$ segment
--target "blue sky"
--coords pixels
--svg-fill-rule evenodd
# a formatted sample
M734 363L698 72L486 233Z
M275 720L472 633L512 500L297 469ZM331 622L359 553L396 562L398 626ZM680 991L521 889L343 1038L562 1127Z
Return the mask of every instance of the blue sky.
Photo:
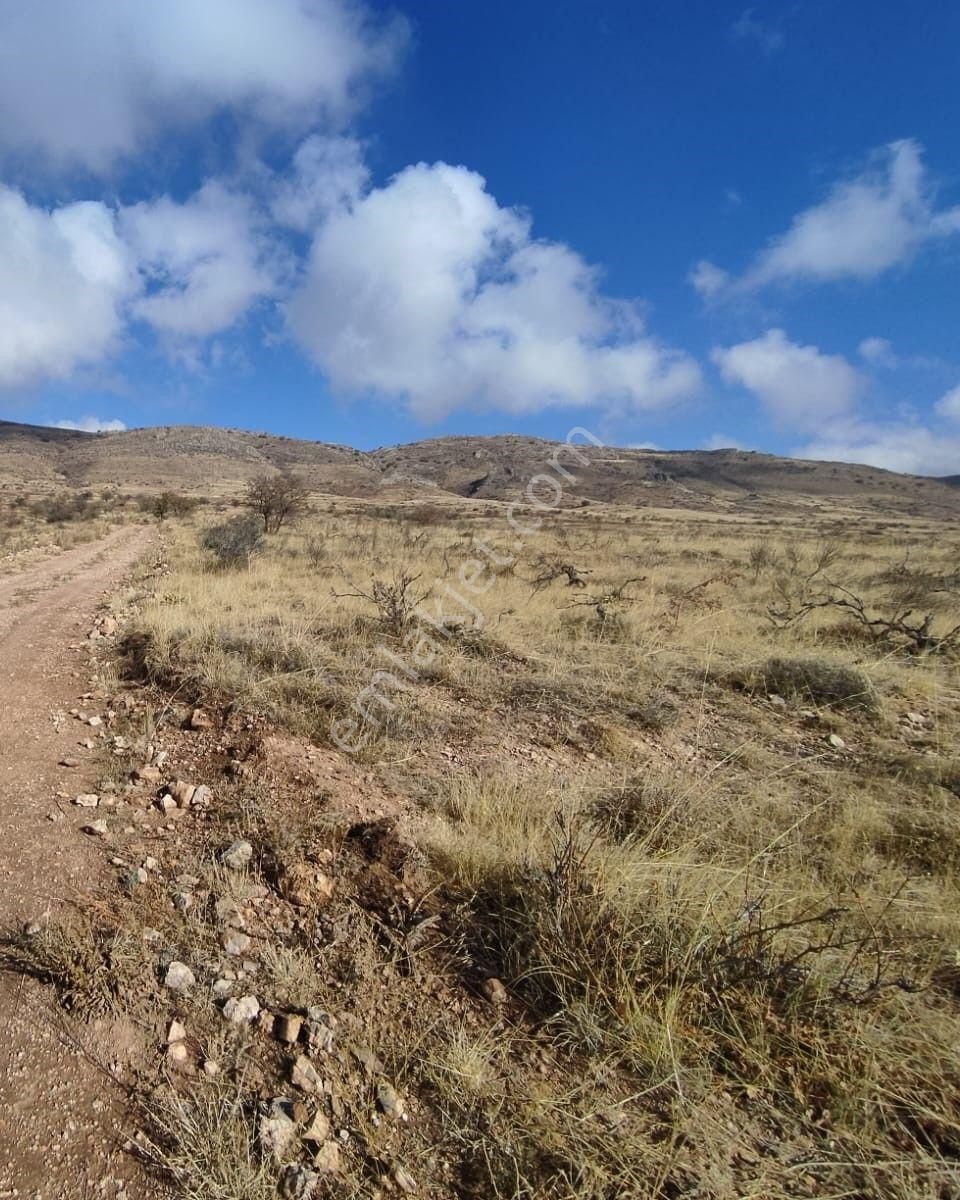
M183 423L223 424L369 447L447 433L525 432L560 437L579 423L609 442L680 448L733 445L939 474L960 473L960 151L956 78L960 9L955 3L832 2L754 4L416 0L394 6L338 0L35 0L0 7L0 414L8 419L105 427Z

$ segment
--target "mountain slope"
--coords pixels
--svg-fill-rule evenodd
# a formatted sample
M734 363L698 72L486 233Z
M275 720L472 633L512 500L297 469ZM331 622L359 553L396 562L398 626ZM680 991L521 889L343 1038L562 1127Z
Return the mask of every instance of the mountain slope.
M305 476L313 490L356 497L452 495L499 501L524 498L530 481L544 474L562 484L562 504L594 502L735 512L796 511L830 502L843 513L960 516L960 492L953 479L940 481L851 464L803 461L733 449L709 451L651 451L579 444L575 449L528 436L446 437L365 452L326 443L210 427L160 427L94 435L0 421L0 487L8 494L21 490L116 486L125 491L171 489L220 496L235 495L252 476L277 469L293 469ZM547 502L554 500L554 485L540 479L533 492ZM550 466L552 460L566 470L572 479Z

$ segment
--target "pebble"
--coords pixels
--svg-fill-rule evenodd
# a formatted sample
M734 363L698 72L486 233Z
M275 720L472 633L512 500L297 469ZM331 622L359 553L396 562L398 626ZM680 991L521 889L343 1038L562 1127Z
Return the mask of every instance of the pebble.
M83 793L77 795L74 799L74 804L80 807L97 807L99 803L99 795L91 793Z

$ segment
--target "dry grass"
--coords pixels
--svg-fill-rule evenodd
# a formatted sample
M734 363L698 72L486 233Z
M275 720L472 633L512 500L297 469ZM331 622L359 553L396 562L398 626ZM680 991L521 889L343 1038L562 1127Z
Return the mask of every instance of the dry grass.
M169 566L128 645L128 666L177 696L274 723L326 748L336 745L333 723L368 713L363 748L344 768L392 798L426 861L415 876L348 860L336 824L274 811L270 792L217 817L255 840L260 881L274 889L285 868L327 847L346 881L320 935L302 921L263 953L264 992L278 1007L328 1003L354 1013L422 1112L411 1137L425 1194L557 1200L660 1196L955 1196L960 1152L960 1081L956 1064L960 768L955 749L960 723L958 664L948 655L910 657L859 637L827 610L781 630L766 615L782 595L799 593L826 556L831 576L880 605L909 586L930 596L937 624L960 620L960 601L949 593L958 544L948 529L933 540L908 526L822 528L667 513L579 510L545 521L512 562L514 537L499 506L432 507L428 524L344 501L275 539L243 569L225 573L206 560L193 524L177 526L168 548ZM227 1181L218 1158L182 1194L264 1195L242 1105L219 1096L180 1104L170 1170L189 1181L183 1158L202 1159L218 1120L241 1174ZM448 637L409 612L381 614L372 600L406 574L452 620ZM498 560L468 604L450 599L471 559ZM471 998L487 976L501 978L511 995L507 1014ZM352 1163L356 1195L379 1178L380 1149ZM416 923L429 911L436 939L417 949ZM564 561L584 586L562 572L543 585L543 562ZM389 671L377 697L365 692L375 671ZM165 940L181 944L187 935L163 926Z

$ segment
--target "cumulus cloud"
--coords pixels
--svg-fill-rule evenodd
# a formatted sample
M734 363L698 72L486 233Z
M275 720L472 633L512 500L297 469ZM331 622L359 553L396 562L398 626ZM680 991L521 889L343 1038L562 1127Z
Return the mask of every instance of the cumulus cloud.
M390 68L404 44L407 29L402 19L378 20L361 4L348 0L187 0L86 0L34 0L0 5L0 150L38 156L56 167L107 170L117 158L134 153L163 128L197 122L228 110L268 128L299 129L323 122L334 127L349 117L366 82Z
M231 191L213 179L182 205L167 197L121 210L120 227L143 273L149 291L133 303L133 313L163 334L176 338L203 338L231 327L256 300L275 291L282 268L282 258L249 197Z
M702 260L697 263L688 276L689 281L697 292L707 299L717 296L725 290L730 282L730 275L707 260Z
M875 366L891 368L896 367L899 361L889 340L881 337L870 337L861 341L858 347L858 352L861 358L868 363Z
M792 343L782 329L772 329L756 339L726 348L715 348L710 356L726 381L741 385L754 394L775 418L793 428L816 430L824 423L851 412L865 390L866 379L841 356L824 354L816 346Z
M940 476L960 473L960 438L942 435L922 425L853 423L829 430L822 436L794 451L799 457L829 461L861 463L899 472Z
M922 150L918 143L907 138L890 144L877 154L864 173L836 184L822 202L796 215L786 233L774 238L740 278L729 281L731 290L750 291L778 282L829 282L850 278L868 281L910 258L925 244L960 232L960 207L937 208L934 186L922 161ZM691 281L720 279L719 269L704 261L696 268Z
M938 414L948 419L960 421L960 384L950 390L942 396L935 406Z
M303 280L287 311L293 334L339 390L404 398L421 417L436 418L462 405L526 413L548 405L617 404L636 409L655 408L689 396L700 385L699 369L687 355L666 349L644 334L635 308L602 296L595 271L566 245L533 240L526 216L498 205L481 176L463 167L442 164L409 166L389 183L329 217L315 237Z
M274 219L284 226L299 232L311 233L329 216L339 208L350 206L360 198L369 181L369 170L363 160L362 146L356 139L342 136L313 135L304 141L294 156L290 172L277 181L270 208Z
M0 186L0 371L0 387L26 387L47 379L65 379L80 367L97 362L116 348L124 328L123 307L139 288L133 257L118 233L114 213L102 203L80 202L49 210L30 205L19 192Z
M127 426L123 421L116 419L103 419L90 415L82 417L78 420L62 420L54 423L54 427L60 429L78 431L89 433L118 432L126 430Z

